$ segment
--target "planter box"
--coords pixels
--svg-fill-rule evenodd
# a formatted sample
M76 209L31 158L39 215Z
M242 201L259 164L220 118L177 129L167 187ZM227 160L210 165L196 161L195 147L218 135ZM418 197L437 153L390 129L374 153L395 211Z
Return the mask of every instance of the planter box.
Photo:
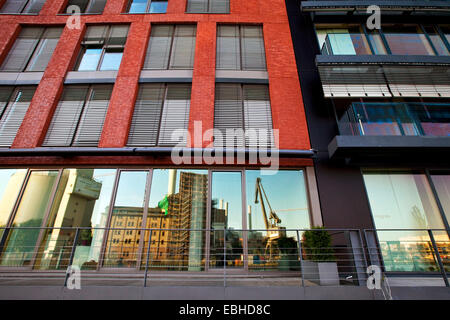
M316 262L307 260L302 262L302 277L304 280L308 280L312 282L317 283L323 286L335 286L339 285L339 276L336 262Z

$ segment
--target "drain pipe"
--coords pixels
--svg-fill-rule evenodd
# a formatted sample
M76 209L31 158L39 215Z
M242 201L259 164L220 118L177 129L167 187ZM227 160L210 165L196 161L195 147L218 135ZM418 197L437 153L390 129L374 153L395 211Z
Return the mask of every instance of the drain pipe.
M205 148L182 148L162 147L140 148L132 148L128 147L122 148L106 148L76 147L54 148L37 147L37 148L22 149L16 148L0 149L0 156L4 157L27 156L61 156L66 157L83 155L90 156L103 155L101 156L114 155L132 156L141 155L171 155L173 150L176 154L193 155L202 155L205 151L213 156L217 153L221 153L228 156L228 153L235 155L244 153L245 155L258 154L262 151L258 149L241 149L237 148L229 149ZM318 151L311 149L304 150L284 149L268 149L262 150L270 156L277 153L280 157L307 158L313 158Z

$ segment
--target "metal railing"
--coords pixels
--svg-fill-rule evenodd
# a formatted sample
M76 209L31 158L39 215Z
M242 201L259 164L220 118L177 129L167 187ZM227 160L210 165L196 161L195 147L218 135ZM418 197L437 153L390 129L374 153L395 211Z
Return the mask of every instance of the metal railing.
M16 284L67 285L70 274L66 272L69 266L79 267L83 285L156 285L275 286L344 286L365 286L367 282L367 266L378 265L385 273L397 273L439 281L448 287L448 274L450 267L448 230L369 230L347 229L295 229L253 230L221 229L97 228L12 228L0 229L1 240L0 247L0 285Z
M375 135L416 136L450 136L450 104L434 103L352 103L339 120L339 129L341 135L363 135L371 136Z

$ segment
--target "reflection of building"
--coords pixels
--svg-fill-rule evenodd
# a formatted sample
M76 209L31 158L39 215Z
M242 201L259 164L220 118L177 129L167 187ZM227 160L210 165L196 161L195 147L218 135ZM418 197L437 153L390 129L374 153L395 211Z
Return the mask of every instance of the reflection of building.
M137 260L138 256L141 234L143 211L143 207L114 207L111 223L111 228L116 228L119 230L111 230L109 234L106 255L109 263L116 264L119 266L127 265L134 266ZM150 258L152 261L163 261L167 259L168 245L168 232L159 230L152 231L150 247ZM149 208L146 229L154 228L161 229L166 228L169 224L170 217L166 216L159 208ZM150 238L148 232L145 235L145 250L147 250L148 240Z
M181 266L188 264L188 270L194 271L201 269L205 238L205 231L200 230L206 228L206 210L208 185L207 182L208 176L205 174L199 174L188 172L181 172L179 177L179 189L178 193L169 194L168 198L169 202L169 207L168 214L171 219L171 228L183 230L169 231L171 245L169 251L171 256L175 261L179 261ZM173 183L172 178L169 182L169 188ZM191 231L182 229L192 229Z

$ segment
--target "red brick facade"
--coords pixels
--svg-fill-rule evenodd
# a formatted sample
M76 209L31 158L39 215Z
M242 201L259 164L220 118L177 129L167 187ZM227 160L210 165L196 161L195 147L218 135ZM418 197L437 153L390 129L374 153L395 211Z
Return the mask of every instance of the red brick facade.
M214 113L214 102L216 39L216 24L258 24L263 25L273 122L274 129L279 129L280 135L279 149L310 149L310 144L291 37L284 0L230 0L231 14L185 14L186 0L169 0L167 14L123 14L128 0L108 0L102 15L81 15L81 30L75 30L65 27L52 58L37 89L26 116L13 144L12 148L33 148L41 145L62 91L65 76L73 68L87 24L113 24L122 23L130 25L126 46L111 98L99 146L100 148L123 147L126 143L138 87L138 79L143 64L151 27L151 23L197 23L196 50L193 75L189 127L192 133L194 121L202 121L203 131L213 127ZM60 15L68 0L54 0L46 2L39 15L1 15L2 29L0 36L0 63L4 59L19 32L22 25L64 25L68 15ZM157 162L152 157L136 157L132 159L128 157L123 163L157 163L168 161L160 158ZM42 163L42 160L3 158L2 163ZM106 164L110 163L108 159L102 157L89 160L80 157L79 163L89 163ZM286 165L300 165L311 164L309 160L287 160ZM55 157L51 157L46 163L66 163ZM120 163L119 158L111 157L112 161ZM77 164L76 158L71 158L70 163Z

